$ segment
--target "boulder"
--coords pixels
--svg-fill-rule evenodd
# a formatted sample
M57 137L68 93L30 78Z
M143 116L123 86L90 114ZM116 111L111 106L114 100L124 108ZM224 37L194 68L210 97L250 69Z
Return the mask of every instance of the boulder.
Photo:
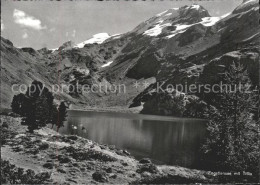
M3 122L2 127L4 128L8 128L9 127L7 123L5 122Z
M139 163L144 164L152 163L150 162L152 161L148 158L144 158L140 160Z
M39 150L45 150L49 148L49 144L47 143L43 143L39 146Z
M146 164L140 165L138 169L137 168L136 172L142 174L140 173L147 172L151 173L155 174L153 173L158 173L159 171L156 166L157 165L155 165L151 163L152 164Z
M102 183L107 182L108 182L108 178L105 172L97 171L98 172L94 172L92 175L92 177L95 181L100 182L104 182Z
M58 158L59 162L62 163L69 163L71 160L69 157L61 155L59 155Z
M54 166L53 163L48 162L43 165L44 168L53 169Z
M113 168L109 167L104 170L108 173L112 173L112 169Z
M68 138L66 139L73 140L77 140L79 138L75 135L71 135L66 137Z

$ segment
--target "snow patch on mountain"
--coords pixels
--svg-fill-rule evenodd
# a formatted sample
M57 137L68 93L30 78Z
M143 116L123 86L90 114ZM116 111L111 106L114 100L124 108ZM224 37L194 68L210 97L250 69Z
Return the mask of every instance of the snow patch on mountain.
M215 25L221 18L222 17L204 17L203 19L202 17L202 22L199 22L203 25L206 26L206 27Z
M169 11L167 10L165 11L164 11L156 15L157 16L161 16L167 12Z
M172 15L172 13L168 13L163 16L168 16Z
M168 39L173 37L180 33L184 33L187 29L188 28L194 25L201 24L204 26L208 27L211 26L215 25L217 22L231 14L232 13L228 13L224 15L219 17L206 17L202 18L202 21L194 24L186 25L181 25L179 24L175 25L176 27L177 28L173 31L172 31L170 35L166 36L167 39L168 37Z
M212 26L216 24L216 23L222 19L223 19L231 14L232 13L228 13L226 14L222 15L224 16L216 17L206 17L202 18L202 22L200 22L202 25L207 26Z
M175 36L180 33L184 33L187 29L185 29L189 27L193 25L182 25L178 24L174 26L176 26L176 29L173 31L172 31L170 35L166 36L167 38L171 38Z
M229 13L225 14L220 17L222 19L232 14L230 11Z
M200 6L201 5L193 5L186 8L187 9L194 9L199 10Z
M257 33L252 36L248 37L248 38L243 40L243 42L244 42L248 41L252 39L258 35L260 34L258 33Z
M52 53L58 50L58 48L54 48L56 49L49 49L53 52Z
M109 61L109 62L101 66L102 68L105 67L110 66L113 62L114 61Z
M94 35L92 35L94 36L90 39L80 43L76 45L76 47L81 48L83 48L85 44L93 44L95 43L100 44L104 42L106 40L112 36L108 36L110 35L106 33L99 33Z
M123 35L121 34L115 34L111 36L111 39L117 39L121 37Z
M163 28L168 27L166 26L171 26L171 24L169 23L164 24L160 25L162 24L160 23L154 26L154 27L150 29L145 31L143 34L144 35L153 36L157 36L157 35L161 34Z

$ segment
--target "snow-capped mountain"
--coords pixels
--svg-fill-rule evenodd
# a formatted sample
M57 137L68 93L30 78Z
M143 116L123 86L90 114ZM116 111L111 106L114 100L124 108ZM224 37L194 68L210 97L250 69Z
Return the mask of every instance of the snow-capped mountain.
M80 106L90 105L101 106L136 106L155 98L149 94L155 86L137 89L132 88L132 82L139 81L174 83L193 83L197 82L212 83L219 80L216 74L222 71L221 65L228 66L233 61L240 61L247 65L250 76L254 84L260 83L257 77L259 73L259 34L258 14L259 8L257 0L246 0L233 11L220 17L212 17L205 8L199 5L194 5L177 8L172 8L154 16L127 33L110 36L106 33L97 34L85 41L78 44L67 42L57 49L53 50L43 49L36 51L32 49L15 48L10 41L2 39L2 61L1 69L3 78L1 85L5 90L0 93L5 100L2 104L9 106L13 94L6 90L10 85L16 83L29 83L34 79L41 80L47 84L56 83L59 71L61 83L73 85L77 82L81 84L106 83L124 83L131 90L126 94L119 96L109 92L105 93L82 95L84 94L62 93L62 97L72 104ZM27 70L22 73L20 67Z
M80 43L75 46L75 47L82 48L83 48L85 44L93 44L95 43L100 44L104 42L106 40L111 37L108 33L101 33L93 35L93 37L92 38Z

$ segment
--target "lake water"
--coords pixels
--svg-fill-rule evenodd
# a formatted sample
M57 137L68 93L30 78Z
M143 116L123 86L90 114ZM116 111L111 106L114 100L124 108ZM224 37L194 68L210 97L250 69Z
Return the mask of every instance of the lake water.
M102 144L114 145L118 148L125 149L138 159L148 157L152 159L154 163L161 164L178 165L188 167L195 167L198 165L199 151L200 144L202 144L205 134L205 126L206 122L205 120L195 119L177 118L164 116L159 116L136 114L131 114L108 112L76 111L69 111L67 121L64 127L60 128L60 133L65 134L75 134Z

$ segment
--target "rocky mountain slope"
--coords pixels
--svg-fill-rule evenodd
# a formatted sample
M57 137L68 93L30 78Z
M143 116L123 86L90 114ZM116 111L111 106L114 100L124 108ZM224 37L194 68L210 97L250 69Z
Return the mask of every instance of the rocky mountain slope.
M56 99L65 99L74 107L82 108L86 106L105 107L119 106L124 107L134 107L139 106L148 101L154 100L158 93L152 93L156 88L156 83L161 82L165 83L164 88L169 84L215 83L219 81L218 74L234 61L240 61L248 67L249 74L255 86L259 83L259 45L258 0L246 0L231 13L220 17L211 17L206 9L199 5L186 6L170 9L157 15L142 23L131 31L124 34L110 36L104 33L95 35L90 39L79 44L75 44L69 41L57 49L51 50L44 48L37 51L31 48L15 48L10 41L1 38L1 98L3 107L9 107L13 94L10 89L12 84L29 84L32 80L37 79L43 82L48 86L52 84L64 84L74 86L78 83L82 85L104 84L126 84L126 93L114 93L111 89L105 92L94 93L68 92L60 92L55 95ZM166 110L160 110L149 111L151 107L147 106L143 113L164 114L174 114ZM197 99L207 101L197 94L188 94L188 99L193 100ZM141 85L137 88L133 87L133 83L137 81L141 84L147 82L152 85L146 87Z
M218 21L213 24L208 25L204 25L201 23L193 25L181 34L172 38L175 42L171 46L178 43L178 48L174 48L174 52L163 55L168 59L161 63L160 68L157 74L157 82L164 83L162 88L165 89L168 84L179 85L177 84L182 84L183 86L193 84L218 84L222 80L221 75L233 62L240 62L247 67L249 75L254 86L259 85L259 32L258 13L259 9L257 1L246 1L236 8L231 14L223 16ZM147 103L143 113L163 114L168 114L172 115L172 113L167 111L167 109L171 109L171 106L167 106L161 110L157 109L152 112L154 106L159 107L158 103L168 103L164 99L165 94L154 93L157 84L153 84L134 99L132 106L136 106L142 104L140 103L149 101L150 107ZM212 94L196 93L186 92L186 96L188 103L185 105L193 104L195 100L198 104L205 104L205 102L212 104ZM215 18L202 18L205 20L215 20ZM197 112L198 107L192 109ZM201 115L194 115L197 117L201 117Z

